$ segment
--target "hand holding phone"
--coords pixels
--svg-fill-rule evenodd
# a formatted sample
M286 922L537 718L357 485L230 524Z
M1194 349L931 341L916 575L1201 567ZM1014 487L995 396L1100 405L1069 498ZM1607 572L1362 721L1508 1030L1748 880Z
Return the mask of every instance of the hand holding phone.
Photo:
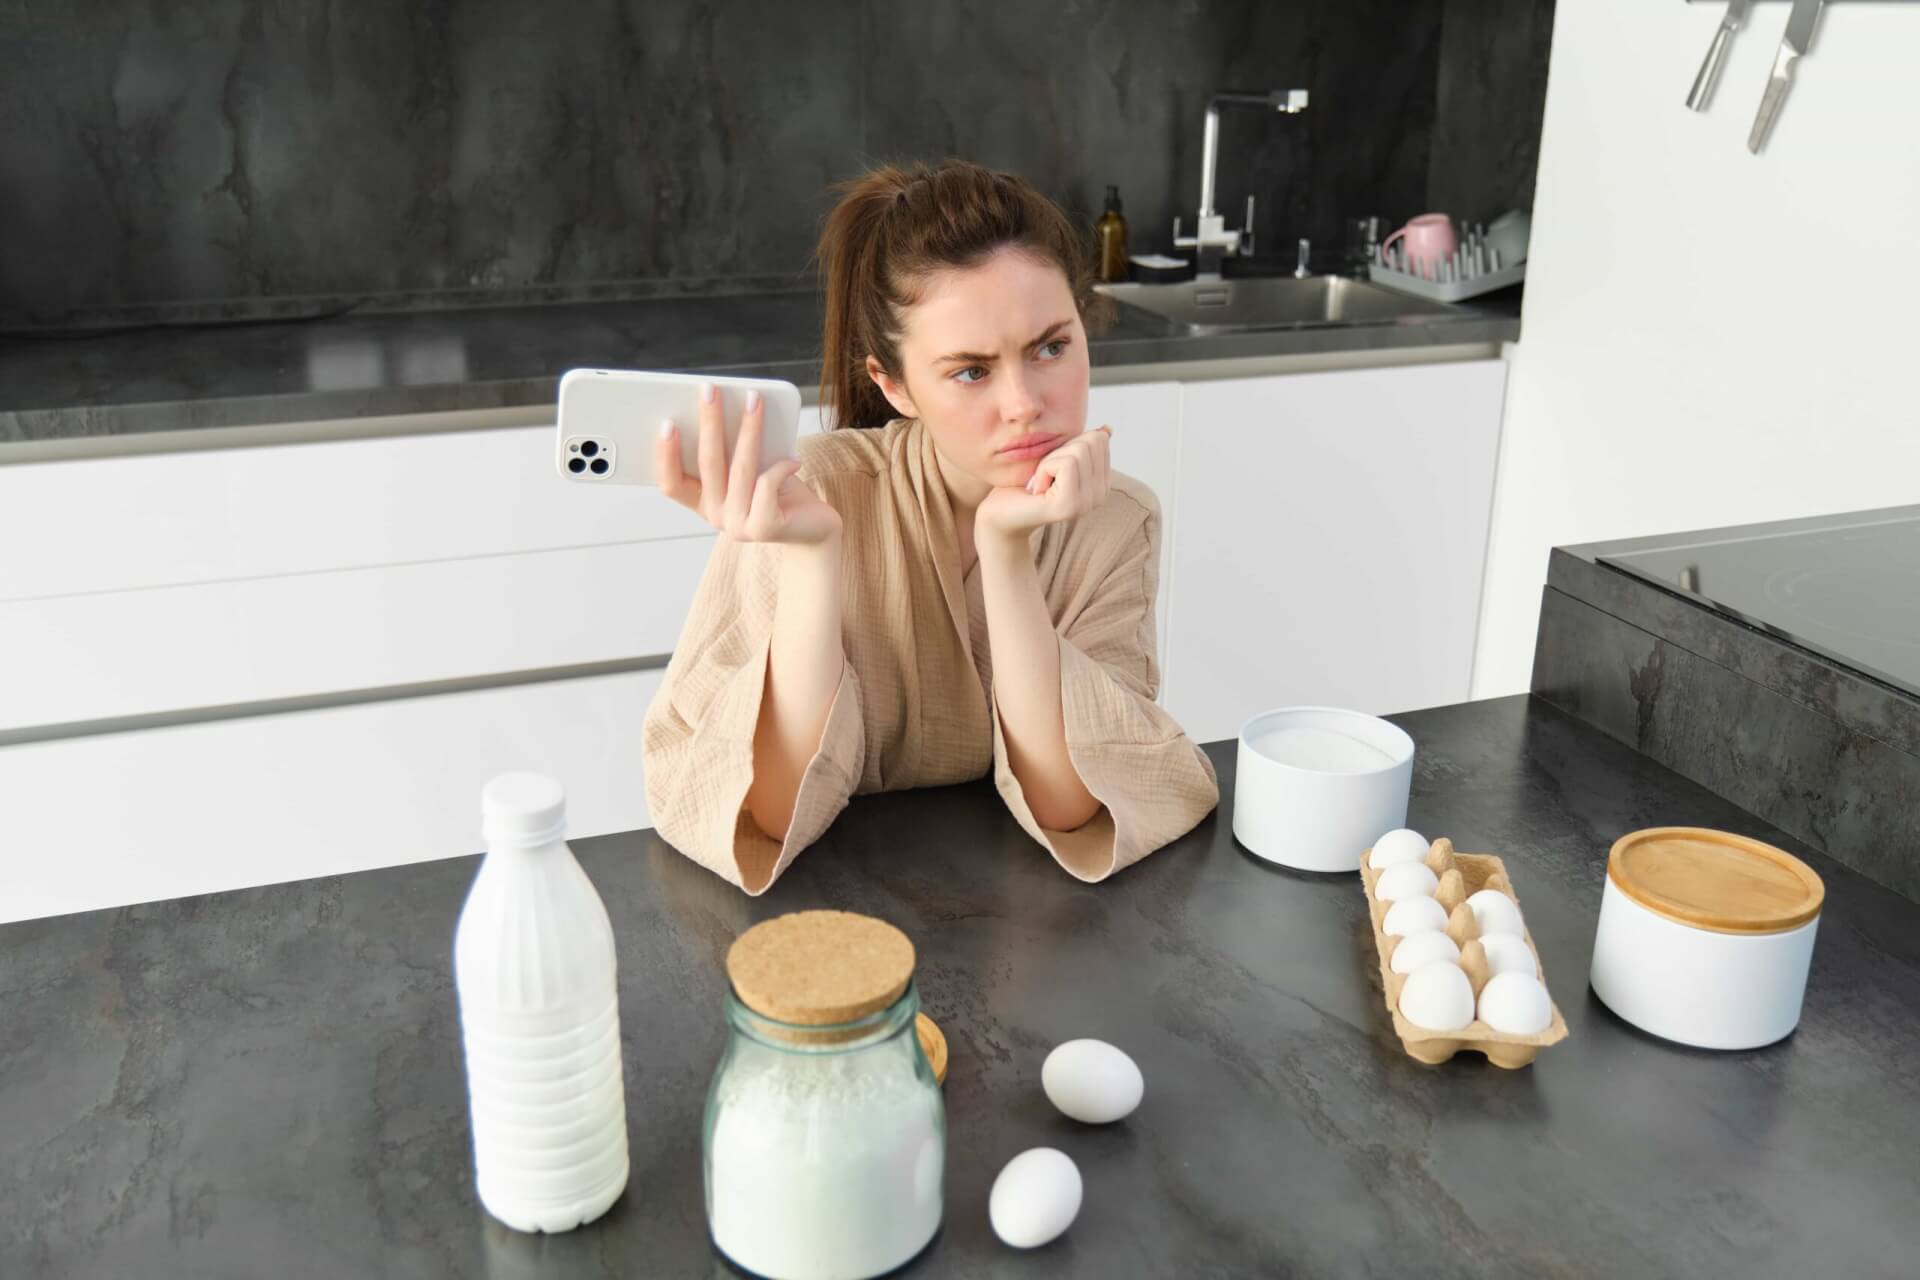
M728 451L729 426L725 407L716 387L702 388L696 413L697 467L689 473L682 461L688 426L670 418L663 422L655 445L654 468L662 494L696 512L735 541L818 545L838 535L843 525L837 511L797 477L802 464L797 458L783 458L760 470L766 431L767 399L756 389L749 389L732 452Z
M562 477L578 483L658 485L653 442L663 420L672 418L684 427L680 468L691 475L698 472L696 421L704 388L713 388L727 423L726 450L731 456L749 392L757 392L764 402L766 416L757 471L796 454L800 400L799 388L786 381L593 368L570 369L559 381L555 463Z

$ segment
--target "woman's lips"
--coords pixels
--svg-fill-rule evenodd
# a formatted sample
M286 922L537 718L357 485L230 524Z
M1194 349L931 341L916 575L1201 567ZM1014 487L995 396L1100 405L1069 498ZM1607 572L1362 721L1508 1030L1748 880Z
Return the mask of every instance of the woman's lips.
M1025 461L1041 458L1063 443L1063 437L1053 433L1043 433L1020 437L1000 449L996 454L999 459L1007 461Z

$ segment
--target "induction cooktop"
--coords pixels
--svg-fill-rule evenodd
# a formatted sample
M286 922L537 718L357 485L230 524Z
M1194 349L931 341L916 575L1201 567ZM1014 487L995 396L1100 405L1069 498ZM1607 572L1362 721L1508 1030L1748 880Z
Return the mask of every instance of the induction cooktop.
M1621 543L1592 548L1596 560L1682 595L1920 697L1920 505Z

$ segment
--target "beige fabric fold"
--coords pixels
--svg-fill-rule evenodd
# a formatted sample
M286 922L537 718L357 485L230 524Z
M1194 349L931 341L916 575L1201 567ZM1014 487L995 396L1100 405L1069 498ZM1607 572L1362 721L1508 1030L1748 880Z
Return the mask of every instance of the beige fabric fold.
M1219 801L1211 763L1154 700L1158 686L1153 607L1159 566L1159 508L1149 488L1117 473L1104 504L1084 517L1040 530L1033 538L1036 569L1060 642L1062 708L1070 759L1102 808L1088 824L1067 833L1037 824L1010 768L996 704L978 571L961 573L954 519L932 438L917 420L899 419L880 429L834 431L801 440L802 478L839 511L844 521L844 669L818 750L806 769L785 840L764 835L743 807L753 774L753 740L766 678L782 549L719 538L643 732L648 803L659 833L674 847L752 894L763 893L806 847L821 837L853 795L967 781L989 775L1016 820L1070 875L1100 881L1192 829Z

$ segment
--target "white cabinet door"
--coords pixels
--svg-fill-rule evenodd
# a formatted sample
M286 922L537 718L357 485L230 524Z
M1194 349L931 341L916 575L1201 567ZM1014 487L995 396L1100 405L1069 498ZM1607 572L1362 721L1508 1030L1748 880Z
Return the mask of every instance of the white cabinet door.
M1468 697L1506 367L1498 360L1193 383L1183 387L1169 664L1177 672L1166 704L1197 741L1231 738L1250 714L1281 705L1321 703L1386 714Z
M1171 596L1173 530L1179 457L1181 406L1179 383L1147 383L1092 388L1089 395L1087 427L1112 427L1111 457L1114 469L1146 484L1158 497L1162 511L1160 583L1156 604L1158 650L1162 671L1162 702L1170 683L1168 671L1169 607Z
M522 768L548 773L567 787L569 836L580 837L649 826L641 758L642 718L663 673L656 670L576 679L0 747L0 922L243 887L465 854L479 849L479 788L495 773Z
M711 534L704 521L646 486L569 484L554 472L552 427L526 427L0 466L0 549L0 602L563 549Z
M713 546L712 535L68 596L0 604L0 736L75 724L376 690L658 657L672 652Z

